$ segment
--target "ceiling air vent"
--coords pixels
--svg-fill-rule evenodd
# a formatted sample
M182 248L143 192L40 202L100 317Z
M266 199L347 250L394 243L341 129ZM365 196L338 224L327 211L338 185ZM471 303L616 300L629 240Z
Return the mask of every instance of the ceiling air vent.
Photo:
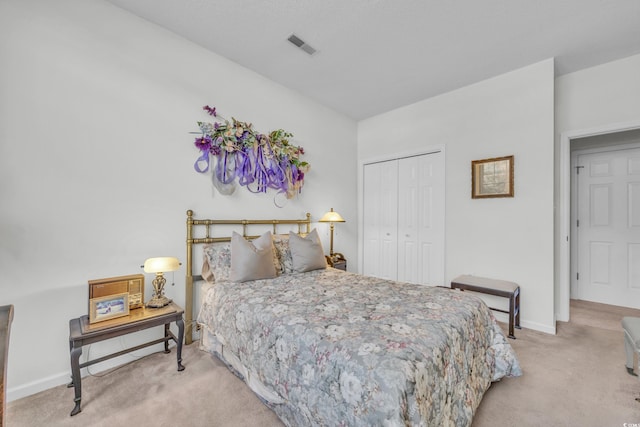
M308 54L311 55L315 54L317 52L314 48L307 44L301 39L294 34L291 34L288 39L290 42Z

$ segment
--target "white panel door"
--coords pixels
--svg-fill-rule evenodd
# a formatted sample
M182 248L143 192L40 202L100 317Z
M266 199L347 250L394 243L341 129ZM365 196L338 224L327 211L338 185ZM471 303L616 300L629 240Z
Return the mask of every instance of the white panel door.
M393 280L397 280L397 214L398 164L396 160L364 165L363 193L364 191L363 230L363 274Z
M578 189L577 234L578 266L577 287L579 299L627 307L640 308L640 148L578 155L577 191Z
M442 152L431 154L399 159L398 179L398 280L413 283L444 286L444 165Z
M403 282L416 283L421 283L421 278L419 262L419 248L420 244L419 229L419 198L420 186L419 177L420 173L417 157L398 159L399 164L398 173L398 262L398 280Z
M440 152L418 157L420 176L419 207L419 234L420 244L419 259L421 283L439 286L444 286L445 277L445 261L444 257L445 249L445 184L444 155Z

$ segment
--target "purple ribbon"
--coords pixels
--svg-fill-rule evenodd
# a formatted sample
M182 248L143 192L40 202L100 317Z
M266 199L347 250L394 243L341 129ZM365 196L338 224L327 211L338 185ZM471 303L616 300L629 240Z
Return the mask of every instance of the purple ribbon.
M197 172L202 173L208 172L210 164L209 153L207 149L206 151L202 151L202 155L198 158L194 164L194 168ZM203 169L201 169L199 164L201 161L205 161L206 167Z
M251 159L251 151L247 150L250 152L239 151L235 153L236 157L236 174L238 177L240 185L247 186L255 181L255 176Z
M267 169L265 165L265 158L263 149L263 145L258 145L255 154L255 159L254 178L257 183L256 190L249 190L255 193L263 192L263 193L267 191L268 183L268 173Z
M217 166L211 166L215 171L215 178L222 184L229 185L238 177L238 183L255 193L266 193L269 188L274 189L290 198L294 196L296 192L300 192L304 178L304 173L294 164L290 162L288 156L276 156L270 144L259 139L259 143L254 147L243 147L242 150L230 152L224 150L217 155L209 150L203 150L202 154L196 161L194 165L195 170L201 173L207 172L210 167L210 154L217 158ZM202 162L206 163L205 168L201 167Z
M221 157L222 157L219 161L216 170L216 179L223 184L230 184L234 180L236 176L235 171L235 158L233 154L231 154L225 150ZM231 163L234 163L232 168Z

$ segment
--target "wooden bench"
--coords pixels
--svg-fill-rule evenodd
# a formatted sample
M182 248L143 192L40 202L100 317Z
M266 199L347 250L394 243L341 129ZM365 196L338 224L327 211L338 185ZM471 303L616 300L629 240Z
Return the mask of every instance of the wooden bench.
M452 280L451 285L451 289L460 289L462 292L466 290L480 293L508 298L509 300L509 311L491 307L489 308L493 310L509 314L509 332L508 337L514 339L516 338L514 334L514 327L520 329L520 290L519 285L513 282L492 279L468 275L461 275Z

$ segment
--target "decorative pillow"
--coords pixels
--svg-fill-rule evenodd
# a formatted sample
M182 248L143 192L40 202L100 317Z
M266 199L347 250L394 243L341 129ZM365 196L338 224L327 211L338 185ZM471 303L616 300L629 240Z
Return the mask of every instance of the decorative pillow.
M293 268L292 259L289 242L289 235L273 235L273 243L275 251L274 252L276 256L276 269L279 274L289 274L293 272Z
M231 265L230 280L236 282L272 278L276 277L276 268L274 264L274 259L273 246L271 232L267 232L258 238L250 242L234 231L231 240Z
M296 272L304 272L327 268L326 260L320 239L315 227L306 237L302 237L293 232L290 232L289 239L289 243L292 259L293 270Z
M231 246L230 242L220 242L207 245L203 248L203 262L202 273L203 279L210 283L225 281L229 280L231 265Z

